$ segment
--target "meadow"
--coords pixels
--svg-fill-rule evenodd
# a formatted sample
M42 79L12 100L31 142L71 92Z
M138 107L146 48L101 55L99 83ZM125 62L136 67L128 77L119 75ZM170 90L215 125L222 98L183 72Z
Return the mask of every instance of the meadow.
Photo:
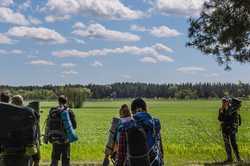
M186 101L164 100L147 100L149 111L155 117L160 118L162 127L162 136L165 154L164 154L166 165L185 165L195 163L200 163L221 161L225 159L224 147L220 130L219 123L217 119L218 113L218 109L220 105L220 101L214 100L192 100ZM72 161L90 161L101 162L103 158L103 152L107 137L112 117L118 116L118 111L120 106L125 103L130 104L131 100L119 100L117 101L91 101L84 103L84 107L80 109L74 109L78 124L77 132L79 136L80 140L72 145ZM238 136L240 151L244 160L250 160L250 102L245 101L241 110L242 124L239 129ZM41 102L41 108L42 110L41 127L43 127L43 123L47 115L49 108L57 104L54 102ZM51 145L45 145L43 144L41 149L42 151L42 161L50 161Z

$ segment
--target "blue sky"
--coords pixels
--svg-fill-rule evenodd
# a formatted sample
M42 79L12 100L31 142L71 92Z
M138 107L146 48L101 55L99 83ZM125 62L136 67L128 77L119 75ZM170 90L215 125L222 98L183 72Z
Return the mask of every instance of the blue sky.
M202 5L205 0L0 0L0 84L19 85L69 84L86 84L91 83L104 84L123 81L134 82L169 83L192 82L239 82L237 81L249 82L249 65L244 65L234 62L232 65L233 71L224 71L224 67L218 65L213 57L205 56L195 49L185 47L187 40L188 17L197 17Z

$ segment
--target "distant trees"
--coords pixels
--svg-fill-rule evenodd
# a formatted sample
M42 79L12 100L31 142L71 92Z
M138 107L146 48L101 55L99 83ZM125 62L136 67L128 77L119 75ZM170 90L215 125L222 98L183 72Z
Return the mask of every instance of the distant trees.
M205 54L210 55L216 56L218 63L226 65L226 69L230 69L229 63L234 60L239 62L244 63L250 62L250 0L210 0L205 3L202 11L200 17L196 18L190 20L189 36L190 40L187 45L197 48Z
M66 87L63 89L63 93L68 99L68 103L70 107L75 108L81 108L83 106L83 102L88 98L86 97L89 97L91 93L89 89L81 87Z
M82 85L76 85L54 86L49 85L47 86L31 86L21 87L0 86L0 92L2 89L8 90L13 94L20 94L24 96L25 100L56 100L58 95L64 94L68 97L70 106L77 108L81 107L83 102L88 98L96 99L115 98L133 98L137 97L154 98L186 99L196 99L200 98L204 99L213 98L220 98L227 95L239 97L250 97L250 84L240 82L236 84L228 83L201 83L193 84L189 83L177 84L157 84L135 83L116 83L108 85L96 85L92 84L84 86Z

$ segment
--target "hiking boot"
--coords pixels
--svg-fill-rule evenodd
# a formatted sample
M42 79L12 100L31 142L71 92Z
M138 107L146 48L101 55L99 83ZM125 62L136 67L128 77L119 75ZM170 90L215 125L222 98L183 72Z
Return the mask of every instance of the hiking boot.
M244 161L240 158L237 158L237 162L242 163Z
M229 158L223 162L225 164L234 162L233 161L233 159L231 158Z

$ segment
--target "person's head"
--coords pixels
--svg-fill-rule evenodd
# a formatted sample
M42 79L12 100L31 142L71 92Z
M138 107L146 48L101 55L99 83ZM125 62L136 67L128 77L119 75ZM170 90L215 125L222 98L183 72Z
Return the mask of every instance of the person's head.
M222 108L228 108L230 104L230 99L227 97L223 97L222 100Z
M60 95L58 99L58 101L59 105L63 105L67 104L67 97L63 95Z
M8 92L1 92L0 95L0 102L9 103L10 99L10 96Z
M23 106L23 97L20 95L16 95L14 96L13 96L11 100L11 104L13 104L19 106Z
M137 98L134 100L133 101L131 105L131 110L133 114L137 113L138 112L147 112L147 106L145 101L141 98Z
M130 110L127 104L123 104L125 105L122 105L119 111L120 118L124 118L132 116L131 115Z

